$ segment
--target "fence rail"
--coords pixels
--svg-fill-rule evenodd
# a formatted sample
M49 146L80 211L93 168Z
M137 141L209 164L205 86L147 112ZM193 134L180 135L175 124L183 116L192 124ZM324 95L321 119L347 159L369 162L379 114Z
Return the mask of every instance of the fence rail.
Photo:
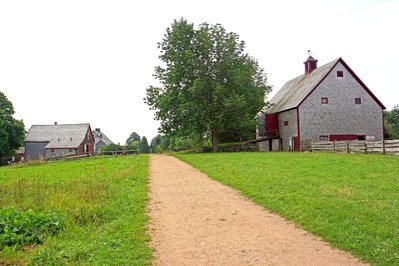
M315 142L311 141L311 151L315 152L326 151L334 152L353 153L375 153L388 154L399 155L399 140L383 140L381 141L345 141Z
M126 155L137 154L140 152L137 150L116 150L112 151L100 151L94 152L94 155Z

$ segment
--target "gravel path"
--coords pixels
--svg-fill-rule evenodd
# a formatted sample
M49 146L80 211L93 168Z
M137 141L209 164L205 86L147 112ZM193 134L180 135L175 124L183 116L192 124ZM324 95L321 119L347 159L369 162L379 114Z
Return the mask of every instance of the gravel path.
M238 192L211 179L199 171L173 157L160 155L150 157L150 198L149 211L151 219L150 226L150 233L152 237L150 244L154 250L154 265L362 265L359 261L348 254L331 248L324 242L312 235L298 228L277 215L271 213L242 196Z

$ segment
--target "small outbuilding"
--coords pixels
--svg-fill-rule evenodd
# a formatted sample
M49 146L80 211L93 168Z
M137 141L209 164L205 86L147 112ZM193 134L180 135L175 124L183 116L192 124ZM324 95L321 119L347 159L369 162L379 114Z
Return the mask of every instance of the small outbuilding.
M94 137L89 123L79 124L60 124L54 123L54 125L32 125L27 134L24 141L25 153L25 160L34 159L51 159L60 158L64 156L81 155L88 155L93 154L94 148Z

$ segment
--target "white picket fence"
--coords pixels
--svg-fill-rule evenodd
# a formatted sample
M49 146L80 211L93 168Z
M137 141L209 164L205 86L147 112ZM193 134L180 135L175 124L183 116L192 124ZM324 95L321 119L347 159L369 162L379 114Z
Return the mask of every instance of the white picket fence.
M388 154L399 155L399 140L384 140L380 141L341 141L319 142L311 142L311 151L316 152L325 151L349 153L375 153Z

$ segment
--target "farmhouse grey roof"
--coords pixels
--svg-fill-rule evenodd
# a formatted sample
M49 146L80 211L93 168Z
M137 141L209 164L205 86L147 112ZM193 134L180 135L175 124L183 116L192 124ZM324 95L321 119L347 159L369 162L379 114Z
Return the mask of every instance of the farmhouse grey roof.
M113 144L113 142L102 132L98 132L100 131L93 130L93 134L95 139L95 144L96 144L101 141L106 145Z
M338 58L320 67L315 69L310 73L301 75L293 79L288 81L277 93L269 102L273 105L268 111L268 113L276 113L295 108L297 108L315 88L319 85L335 66L339 61L346 68L359 83L376 102L382 109L386 109L385 107L360 79L349 67L343 60L342 58ZM315 60L311 55L309 58Z
M317 85L328 73L335 65L340 59L337 59L320 67L314 70L309 74L304 74L297 77L285 83L285 84L270 101L273 105L269 111L269 113L275 113L294 108L296 108L303 100Z
M83 124L70 124L48 125L33 125L30 129L25 138L25 142L48 142L45 148L77 148L83 141L86 136L86 134L90 127L91 126L87 123Z

